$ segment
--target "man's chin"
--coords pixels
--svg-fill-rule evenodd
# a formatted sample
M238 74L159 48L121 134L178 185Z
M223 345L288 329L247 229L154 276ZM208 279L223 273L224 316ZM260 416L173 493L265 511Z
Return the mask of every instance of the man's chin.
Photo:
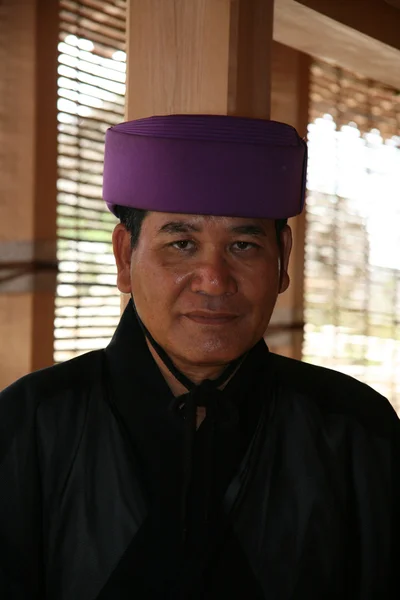
M235 360L239 357L246 351L245 348L239 348L236 344L224 345L216 345L215 340L211 340L207 343L201 344L193 342L185 346L186 350L182 347L180 348L179 353L182 359L194 366L224 366Z
M252 339L249 338L249 327L234 327L195 326L191 325L185 329L175 330L168 340L168 351L180 359L194 366L223 366L228 364L242 355L252 346Z

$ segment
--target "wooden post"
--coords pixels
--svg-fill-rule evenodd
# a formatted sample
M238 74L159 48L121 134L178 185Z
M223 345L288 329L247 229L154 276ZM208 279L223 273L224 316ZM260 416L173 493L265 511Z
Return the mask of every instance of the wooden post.
M53 364L54 299L56 280L56 189L57 167L57 55L58 33L58 3L45 0L3 0L1 8L0 31L0 111L1 115L0 140L0 390L25 373Z
M270 52L272 40L273 0L145 0L128 0L127 91L126 115L128 120L158 114L188 113L227 114L268 118L270 103Z
M271 321L271 326L266 338L271 350L292 358L301 359L302 355L304 311L304 269L305 247L305 230L306 220L304 211L302 215L289 221L293 234L293 247L289 270L291 283L287 292L280 296ZM302 137L306 138L309 112L309 77L311 57L281 44L274 42L272 48L271 91L271 118L288 123L295 127Z

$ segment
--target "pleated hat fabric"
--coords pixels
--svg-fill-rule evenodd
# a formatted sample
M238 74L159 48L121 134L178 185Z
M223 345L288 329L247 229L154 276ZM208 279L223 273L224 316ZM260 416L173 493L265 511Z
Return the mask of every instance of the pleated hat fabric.
M307 158L307 145L294 128L286 124L267 120L215 115L170 115L151 117L123 123L110 128L106 133L103 185L103 197L112 213L117 205L154 211L224 216L280 219L292 217L300 213L304 206Z

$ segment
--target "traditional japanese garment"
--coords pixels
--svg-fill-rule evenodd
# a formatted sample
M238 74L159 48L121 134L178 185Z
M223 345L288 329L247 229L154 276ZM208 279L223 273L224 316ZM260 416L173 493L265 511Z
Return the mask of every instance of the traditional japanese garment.
M95 351L74 360L25 377L0 393L0 598L10 600L220 599L228 596L252 600L288 600L319 599L384 600L398 597L399 487L400 443L399 420L388 402L373 390L344 375L272 354L261 340L246 356L217 399L218 409L208 414L194 436L190 482L185 471L185 412L172 394L151 355L132 305L128 305L110 345L103 351Z

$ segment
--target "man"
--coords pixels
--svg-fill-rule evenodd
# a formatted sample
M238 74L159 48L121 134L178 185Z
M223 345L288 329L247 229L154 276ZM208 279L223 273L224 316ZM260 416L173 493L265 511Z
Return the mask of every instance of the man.
M151 118L119 125L106 133L104 196L109 208L121 219L112 236L120 291L132 296L112 341L106 349L25 377L0 395L0 558L3 598L44 600L189 599L243 598L254 600L344 599L363 600L394 598L399 540L399 422L389 403L370 388L344 375L271 354L263 340L278 294L287 289L291 234L285 220L303 210L307 149L293 128L280 123L229 117L190 115Z

